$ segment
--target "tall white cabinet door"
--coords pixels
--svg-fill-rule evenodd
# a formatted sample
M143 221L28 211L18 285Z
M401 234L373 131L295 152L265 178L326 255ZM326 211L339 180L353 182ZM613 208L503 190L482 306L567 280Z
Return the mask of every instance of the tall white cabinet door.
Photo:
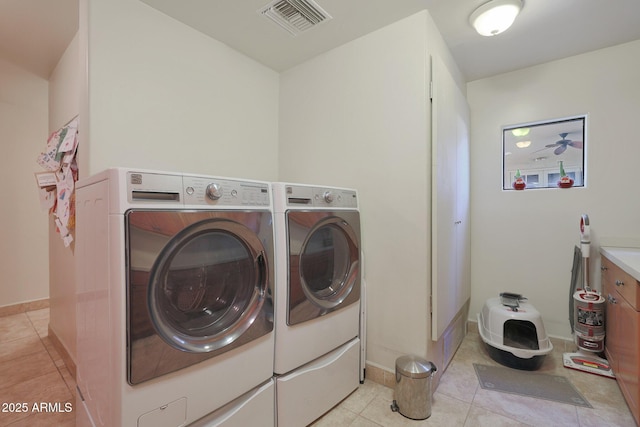
M457 313L471 297L471 253L470 230L471 226L470 219L470 112L466 99L456 86L457 120L457 162L456 177L457 183L456 216L455 232L457 245L456 250L456 259L457 285L455 297Z
M444 64L438 57L432 57L432 223L432 278L431 282L432 340L438 340L470 296L470 283L469 276L470 266L469 181L469 110L466 100Z

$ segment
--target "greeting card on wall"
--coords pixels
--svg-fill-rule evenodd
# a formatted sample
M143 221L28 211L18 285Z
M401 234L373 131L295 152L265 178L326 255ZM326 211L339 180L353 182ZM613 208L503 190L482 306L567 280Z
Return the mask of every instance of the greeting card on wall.
M41 206L53 214L56 227L67 248L73 240L72 234L75 224L75 195L74 190L78 175L76 156L78 143L77 134L77 117L60 129L52 133L48 138L45 150L37 157L37 162L46 172L35 173L40 195Z

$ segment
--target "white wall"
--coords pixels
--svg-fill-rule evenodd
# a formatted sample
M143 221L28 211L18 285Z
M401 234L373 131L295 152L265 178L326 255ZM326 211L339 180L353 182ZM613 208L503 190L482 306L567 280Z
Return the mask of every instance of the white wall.
M79 81L81 77L82 68L79 62L79 37L77 33L66 49L49 78L49 96L48 100L49 110L49 128L50 132L56 131L66 124L77 115L79 111L80 91Z
M80 5L80 29L51 76L49 128L55 130L79 113L79 167L81 176L87 176L110 166L121 166L273 180L277 177L277 130L278 74L271 70L135 0L81 0ZM51 303L50 326L71 356L75 359L75 279L73 247L65 248L52 227L49 242L50 276L44 275L42 298L49 296ZM46 243L40 261L46 266ZM19 298L8 303L24 302ZM88 82L84 72L89 69Z
M48 288L47 211L41 211L34 173L42 170L36 162L38 154L44 150L48 135L47 114L48 81L0 59L0 128L4 161L0 173L0 180L3 184L3 199L0 205L0 234L2 241L0 248L0 307L41 299L48 298Z
M50 317L49 326L70 355L75 358L76 348L75 332L76 328L75 289L75 263L74 254L75 244L65 247L56 228L51 215L49 215L49 264L50 268L49 283ZM79 114L81 70L79 59L79 38L77 33L58 62L49 79L49 132L55 132Z
M367 294L368 324L367 361L393 371L397 356L405 354L427 355L430 325L428 302L430 290L430 108L428 98L428 32L433 24L427 12L422 12L330 51L283 73L281 77L279 166L281 180L358 188L360 200Z
M474 319L486 299L504 291L512 291L525 294L541 313L547 332L551 335L570 338L568 310L573 248L579 241L579 222L581 214L587 213L591 221L592 243L590 256L592 284L600 290L600 277L598 248L601 242L640 241L640 192L637 187L640 146L635 130L640 112L640 85L637 78L640 65L640 41L625 44L469 83L467 88L472 120L471 148L472 246L472 300L470 317ZM536 190L518 192L501 190L501 126L505 125L571 116L588 113L587 146L587 188Z
M192 29L137 0L81 0L81 20L88 19L88 28L81 21L81 32L87 31L89 55L88 111L81 112L90 116L87 139L83 141L86 152L81 155L81 177L111 166L124 166L271 180L277 178L278 98L278 74L228 47Z

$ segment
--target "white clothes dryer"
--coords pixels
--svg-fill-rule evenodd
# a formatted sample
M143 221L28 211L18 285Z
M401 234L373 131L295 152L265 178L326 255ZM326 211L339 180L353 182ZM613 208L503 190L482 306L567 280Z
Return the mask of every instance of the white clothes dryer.
M361 237L357 194L356 190L285 183L273 183L276 253L276 312L275 361L277 413L278 425L282 427L307 425L320 416L357 388L359 383L360 355Z
M79 181L76 194L77 346L77 409L77 426L184 426L207 416L207 425L243 426L248 414L260 411L262 426L275 426L274 383L271 379L274 356L274 313L272 296L274 284L272 202L269 184L264 182L143 170L114 168Z

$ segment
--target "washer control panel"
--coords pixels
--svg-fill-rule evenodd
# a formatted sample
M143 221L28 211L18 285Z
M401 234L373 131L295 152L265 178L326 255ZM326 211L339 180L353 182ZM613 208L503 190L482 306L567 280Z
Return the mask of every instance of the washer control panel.
M131 203L146 204L213 206L269 207L271 204L270 187L268 183L202 176L196 176L144 171L146 172L127 172L127 185L128 201Z
M270 200L269 186L265 183L239 181L205 177L183 176L184 196L184 204L200 205L235 206L235 205L248 206L270 206Z

